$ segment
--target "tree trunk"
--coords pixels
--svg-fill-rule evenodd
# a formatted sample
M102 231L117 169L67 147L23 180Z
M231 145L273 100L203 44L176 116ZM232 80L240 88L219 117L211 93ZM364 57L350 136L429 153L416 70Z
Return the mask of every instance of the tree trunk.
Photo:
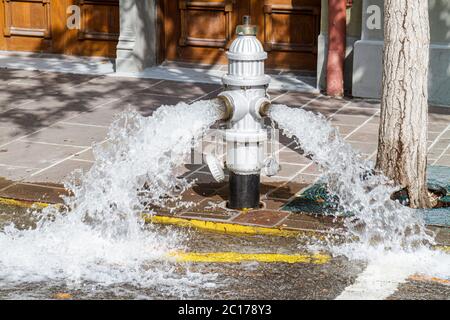
M428 1L416 0L384 0L384 12L385 16L384 29L383 74L381 111L381 119L377 160L377 169L381 170L386 176L407 190L410 201L410 206L414 208L423 208L431 206L426 183L427 148L428 94L428 72L430 37L428 11Z

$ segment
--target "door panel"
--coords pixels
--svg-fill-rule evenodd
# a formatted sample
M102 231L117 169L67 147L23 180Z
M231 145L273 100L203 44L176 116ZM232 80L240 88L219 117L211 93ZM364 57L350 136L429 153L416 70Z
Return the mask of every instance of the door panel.
M40 0L36 1L31 0L25 1L17 1L7 0L5 3L5 29L4 34L7 36L16 35L31 36L45 38L50 38L50 7L48 2Z
M119 19L119 11L118 2L114 0L110 1L101 2L95 1L79 1L82 19L81 20L81 28L78 33L78 39L83 40L87 39L96 40L117 40L120 32L118 23Z
M317 58L317 42L320 31L320 1L308 0L273 0L269 1L264 1L262 25L261 35L265 49L269 54L267 66L277 68L287 68L305 70L316 70Z
M225 48L232 35L233 17L233 6L232 1L216 2L207 2L182 0L178 2L180 7L181 31L179 46L199 46L221 48Z
M299 69L304 70L316 70L317 56L317 40L320 30L320 0L227 0L223 1L211 0L195 1L181 0L177 1L166 0L164 4L165 58L170 61L184 61L196 63L227 63L225 52L233 39L235 27L242 21L242 16L251 14L253 23L259 26L259 37L269 55L266 65L272 68Z
M51 13L50 2L47 0L4 0L2 4L2 16L3 32L1 36L4 37L3 42L3 50L47 51L51 46Z
M243 14L242 9L249 4L249 0L226 0L222 1L212 0L200 0L196 1L182 0L165 0L164 13L165 47L166 59L172 61L179 61L203 63L207 64L220 63L226 63L225 50L229 46L234 35L234 30Z
M11 50L68 54L94 56L107 56L114 57L119 34L119 0L3 0L0 4L1 31L0 38L0 50ZM67 29L66 22L71 12L67 13L68 7L72 5L80 6L80 29Z
M80 28L77 33L77 37L72 37L67 41L67 46L72 48L71 54L79 55L100 56L115 56L115 52L120 30L119 25L120 21L119 16L119 0L79 0L77 3L81 10L81 23Z

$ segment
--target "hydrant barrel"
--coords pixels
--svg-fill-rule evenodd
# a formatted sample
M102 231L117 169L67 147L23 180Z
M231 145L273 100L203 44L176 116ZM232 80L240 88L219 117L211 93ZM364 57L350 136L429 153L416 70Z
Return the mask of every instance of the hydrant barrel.
M243 24L236 28L237 38L233 41L227 54L229 62L228 73L222 79L226 90L220 94L218 98L224 109L224 120L228 123L225 131L226 153L226 167L229 171L229 196L228 207L232 209L247 209L259 207L260 191L260 174L265 162L265 153L268 134L264 124L263 116L267 113L270 103L267 93L270 77L264 73L264 62L267 58L267 54L264 50L262 44L256 37L257 27L250 24L250 19L246 17ZM215 162L210 161L213 165L212 171L216 172L215 176L222 177Z

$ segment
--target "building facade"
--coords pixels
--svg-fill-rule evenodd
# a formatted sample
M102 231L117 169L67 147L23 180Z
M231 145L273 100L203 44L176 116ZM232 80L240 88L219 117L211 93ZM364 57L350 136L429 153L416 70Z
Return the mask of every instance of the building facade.
M362 11L361 38L354 43L352 79L352 95L360 97L379 98L381 94L383 39L383 23L381 23L381 28L377 28L377 22L372 20L376 10L383 7L383 0L362 0ZM429 0L429 11L431 42L430 47L429 92L429 99L431 103L438 105L450 105L450 0Z
M17 51L25 51L74 55L115 57L116 47L119 34L119 0L0 0L0 50Z
M91 56L103 56L115 58L117 72L137 72L165 61L196 64L226 64L225 53L234 36L234 30L244 15L251 15L252 23L259 26L258 36L269 56L266 66L273 69L300 70L307 75L317 75L318 88L324 89L326 85L326 75L328 36L328 0L123 0L1 0L0 13L0 50L25 51ZM345 62L345 87L348 93L358 97L380 98L383 38L382 19L383 0L341 0L347 3L346 55ZM450 0L429 0L430 8L431 43L430 84L430 103L450 106Z

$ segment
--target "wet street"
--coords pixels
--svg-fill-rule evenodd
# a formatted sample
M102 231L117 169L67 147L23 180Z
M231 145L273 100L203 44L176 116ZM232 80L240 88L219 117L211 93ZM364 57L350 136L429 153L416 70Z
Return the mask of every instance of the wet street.
M311 249L316 240L307 239L261 236L238 236L166 227L156 227L156 231L162 235L177 231L183 235L183 241L180 249L168 253L166 259L159 259L149 262L142 272L152 273L158 278L154 285L139 286L126 283L107 285L99 277L98 281L69 281L50 279L48 281L24 282L19 279L14 283L9 280L6 284L0 276L0 299L186 299L335 299L357 280L366 267L366 263L362 261L350 261L343 257L334 257L325 251L318 252ZM384 299L450 299L450 280L430 278L423 275L412 275L403 283L397 284L395 292ZM3 231L5 226L12 222L24 229L34 225L30 221L30 214L24 209L2 206L0 210L0 227ZM364 299L365 292L361 291L360 298Z

